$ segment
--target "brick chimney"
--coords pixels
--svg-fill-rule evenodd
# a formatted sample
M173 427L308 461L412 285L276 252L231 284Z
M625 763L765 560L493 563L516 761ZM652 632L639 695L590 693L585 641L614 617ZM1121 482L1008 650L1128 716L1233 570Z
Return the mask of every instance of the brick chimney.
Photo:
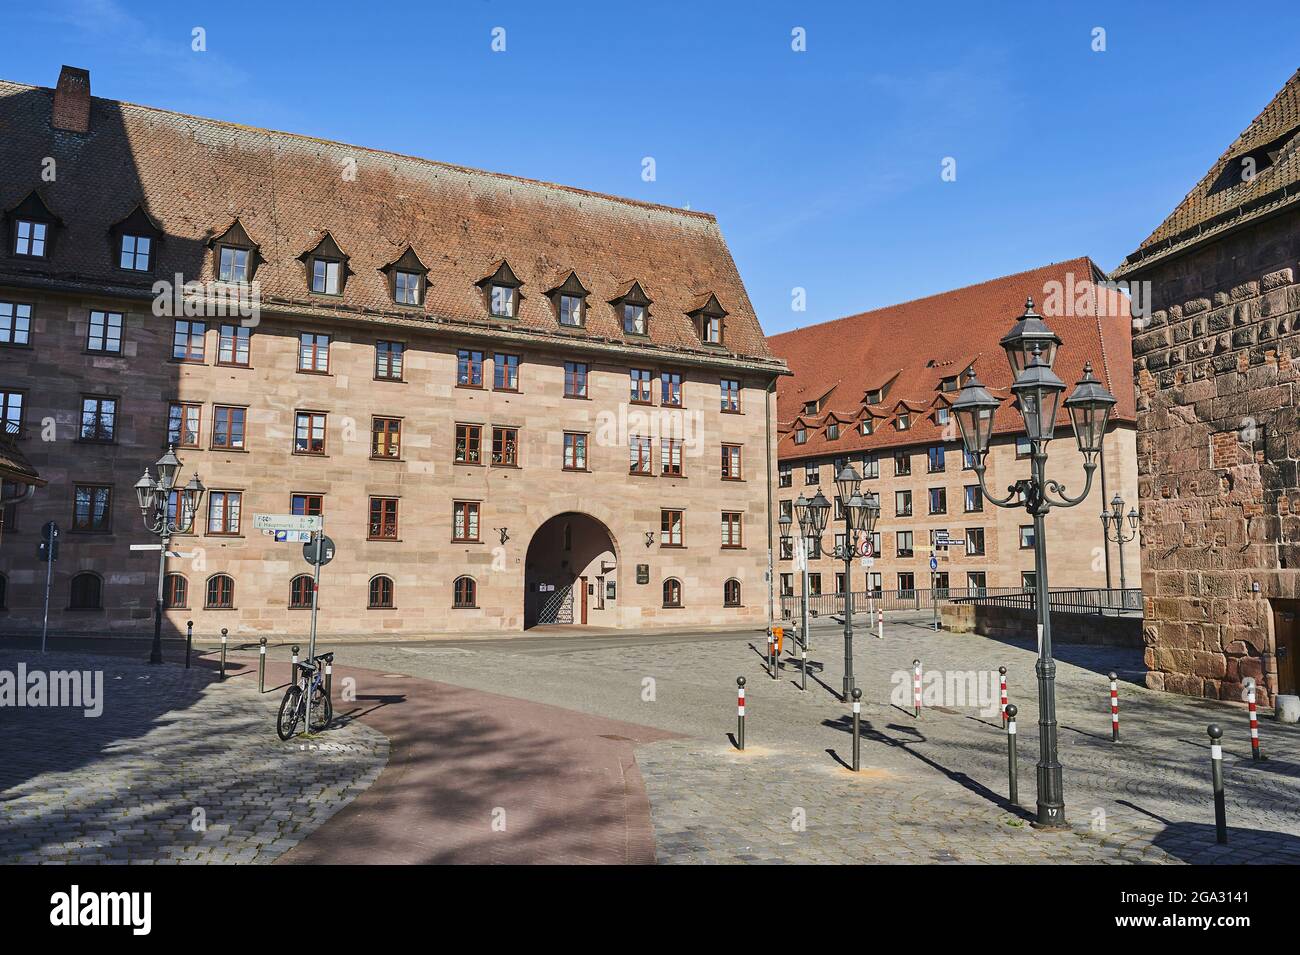
M64 65L61 70L54 96L51 123L54 128L85 134L89 129L90 99L90 78L88 70Z

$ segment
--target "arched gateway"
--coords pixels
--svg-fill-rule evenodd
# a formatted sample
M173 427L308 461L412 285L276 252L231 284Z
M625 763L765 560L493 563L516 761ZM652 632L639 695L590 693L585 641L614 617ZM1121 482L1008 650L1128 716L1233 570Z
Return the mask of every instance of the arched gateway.
M614 604L618 597L616 544L608 528L599 520L581 512L565 512L550 518L538 528L529 544L525 560L524 629L540 625L571 625L614 626L618 622Z

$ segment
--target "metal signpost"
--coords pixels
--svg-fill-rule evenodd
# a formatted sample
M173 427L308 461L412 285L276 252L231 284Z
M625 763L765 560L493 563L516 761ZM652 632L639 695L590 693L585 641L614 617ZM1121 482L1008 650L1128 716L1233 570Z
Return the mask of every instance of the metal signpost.
M308 661L314 665L316 656L315 652L317 629L318 597L321 567L333 559L335 552L335 543L320 530L313 534L313 540L303 547L304 558L314 566L310 631L308 653ZM306 714L305 731L307 735L311 736L311 704L312 682L308 681L306 700Z
M932 630L936 631L939 629L938 614L937 579L938 558L937 555L932 554L929 561L929 565L931 572ZM941 544L939 539L936 537L936 551Z
M48 625L48 615L52 575L53 562L58 559L58 537L60 532L57 523L49 520L43 527L41 540L40 555L47 565L42 634L42 653L46 652L46 644Z

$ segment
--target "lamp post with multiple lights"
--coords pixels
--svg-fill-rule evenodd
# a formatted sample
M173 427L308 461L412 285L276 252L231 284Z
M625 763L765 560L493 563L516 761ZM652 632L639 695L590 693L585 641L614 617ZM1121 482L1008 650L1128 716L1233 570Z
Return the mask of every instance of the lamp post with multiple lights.
M982 495L998 508L1024 508L1032 516L1034 529L1035 584L1040 654L1036 666L1039 702L1039 760L1037 766L1037 827L1065 826L1062 771L1058 758L1057 730L1048 579L1044 527L1046 514L1053 508L1074 507L1084 500L1090 491L1110 413L1117 400L1094 378L1090 364L1085 364L1083 376L1064 403L1084 462L1085 485L1080 495L1069 497L1062 482L1047 477L1047 448L1056 431L1058 407L1066 385L1052 370L1060 339L1034 311L1032 299L1026 302L1026 311L1001 341L1015 380L1011 387L1031 447L1030 476L1011 485L1005 498L991 495L985 483L986 459L994 428L995 414L1003 403L986 389L972 371L952 409L957 418L966 452L973 460Z
M792 542L791 531L793 521L790 514L782 513L778 520L782 545L789 543L801 573L800 632L804 653L809 649L809 608L808 604L809 588L808 555L806 551L807 540L814 535L815 531L811 524L811 516L808 510L808 500L801 494L794 504L794 508L798 511L801 536L797 550Z
M1111 541L1117 543L1119 554L1119 566L1121 589L1121 607L1125 598L1126 584L1123 546L1136 538L1139 519L1139 515L1135 508L1131 508L1127 516L1130 532L1126 536L1123 525L1125 517L1123 510L1125 502L1117 492L1111 503L1111 511L1102 510L1100 517L1103 525L1104 535Z
M166 564L171 537L191 531L205 489L196 473L184 488L177 488L177 480L182 465L170 446L165 455L156 462L157 478L151 477L148 467L134 486L144 523L149 532L160 538L160 552L153 639L149 663L155 665L163 663L161 638Z

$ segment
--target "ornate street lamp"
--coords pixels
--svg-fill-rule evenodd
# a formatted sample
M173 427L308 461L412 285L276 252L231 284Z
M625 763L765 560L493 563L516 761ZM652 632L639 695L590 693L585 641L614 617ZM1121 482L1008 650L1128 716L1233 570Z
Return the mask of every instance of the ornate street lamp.
M1126 583L1123 545L1136 539L1139 515L1135 508L1129 510L1127 517L1131 533L1126 535L1124 529L1124 500L1117 492L1111 502L1111 511L1102 510L1100 517L1103 525L1104 536L1118 545L1121 592L1121 604L1123 608L1126 597Z
M1090 363L1064 406L1069 415L1079 450L1083 456L1086 479L1083 492L1071 498L1062 483L1046 477L1047 445L1054 435L1060 398L1066 387L1052 369L1060 341L1027 301L1025 312L1001 342L1015 377L1012 387L1031 447L1030 476L1009 486L1007 497L992 497L985 484L986 458L993 432L995 415L1001 404L972 373L952 409L958 420L966 453L973 459L981 494L998 508L1024 508L1034 519L1035 591L1039 636L1039 658L1036 665L1039 694L1040 749L1037 770L1037 826L1056 827L1065 825L1062 776L1058 755L1055 697L1055 665L1052 654L1049 588L1046 563L1045 516L1052 507L1072 507L1083 501L1090 491L1109 415L1117 400L1093 376Z
M134 486L146 529L160 539L160 552L153 641L149 663L155 665L163 663L161 637L167 555L172 535L190 532L192 528L205 489L197 475L193 476L184 488L177 489L176 483L181 467L181 463L171 446L155 465L158 473L158 478L151 477L148 467ZM173 492L176 496L175 508L171 505Z

